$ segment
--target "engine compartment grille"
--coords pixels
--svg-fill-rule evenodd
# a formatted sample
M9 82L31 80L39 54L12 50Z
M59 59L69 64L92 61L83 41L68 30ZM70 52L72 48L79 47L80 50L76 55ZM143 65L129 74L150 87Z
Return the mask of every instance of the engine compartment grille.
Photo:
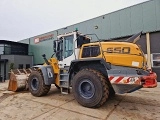
M96 46L94 45L90 46L85 46L83 49L82 54L82 58L91 57L95 57L99 55L100 55L100 48L97 44Z

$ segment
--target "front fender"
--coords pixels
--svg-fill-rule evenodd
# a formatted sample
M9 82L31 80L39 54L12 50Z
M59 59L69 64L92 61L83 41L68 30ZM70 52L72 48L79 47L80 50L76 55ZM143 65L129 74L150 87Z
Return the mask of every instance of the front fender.
M46 85L50 85L56 82L55 81L54 77L55 79L54 75L54 71L51 65L44 65L46 66L42 65L36 65L38 66L33 66L33 68L37 68L41 70L43 77L45 86Z

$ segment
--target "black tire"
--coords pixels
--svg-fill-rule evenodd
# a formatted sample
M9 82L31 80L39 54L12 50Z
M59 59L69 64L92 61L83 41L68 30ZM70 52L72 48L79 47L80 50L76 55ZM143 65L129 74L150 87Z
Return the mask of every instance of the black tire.
M45 85L43 80L43 76L38 71L34 71L29 75L28 82L29 90L33 96L39 97L42 96L46 95L49 91L51 87L51 85Z
M73 92L74 96L78 103L82 105L83 106L91 108L95 107L99 107L105 103L108 98L109 94L109 89L106 78L98 71L91 69L84 69L77 73L73 79L73 86L72 84Z
M115 92L112 86L111 88L110 86L109 91L109 98L113 97L114 95L115 97Z

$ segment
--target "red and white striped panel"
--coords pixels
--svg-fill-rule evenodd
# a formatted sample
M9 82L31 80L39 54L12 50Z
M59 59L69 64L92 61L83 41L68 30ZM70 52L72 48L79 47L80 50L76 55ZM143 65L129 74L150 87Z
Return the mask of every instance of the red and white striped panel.
M123 83L128 84L140 84L140 78L138 77L129 77L119 76L113 77L115 76L109 76L109 79L111 83L121 83L125 84Z

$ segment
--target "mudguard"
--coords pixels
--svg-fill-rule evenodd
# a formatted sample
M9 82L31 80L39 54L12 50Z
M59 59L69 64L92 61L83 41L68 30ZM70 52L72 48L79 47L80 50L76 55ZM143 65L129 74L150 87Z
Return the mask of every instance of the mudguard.
M44 65L46 66L42 65L36 65L38 66L33 66L33 68L37 68L41 69L43 76L45 85L50 85L54 83L55 83L54 75L54 71L51 65Z

